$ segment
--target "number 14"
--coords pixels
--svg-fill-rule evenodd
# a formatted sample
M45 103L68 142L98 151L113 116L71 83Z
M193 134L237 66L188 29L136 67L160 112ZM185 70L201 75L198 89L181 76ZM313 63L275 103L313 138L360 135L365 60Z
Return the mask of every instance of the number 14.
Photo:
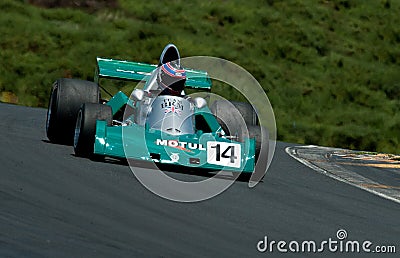
M211 148L215 148L216 150L216 161L220 161L222 156L222 158L229 158L231 163L235 163L235 159L237 159L237 156L235 156L235 148L234 146L230 146L226 147L226 149L221 153L221 145L219 144L214 145L216 146L211 146ZM230 150L230 155L227 155L227 154Z
M239 168L241 165L241 145L237 143L226 142L208 141L207 144L207 162L210 164L216 164L214 165L233 167Z

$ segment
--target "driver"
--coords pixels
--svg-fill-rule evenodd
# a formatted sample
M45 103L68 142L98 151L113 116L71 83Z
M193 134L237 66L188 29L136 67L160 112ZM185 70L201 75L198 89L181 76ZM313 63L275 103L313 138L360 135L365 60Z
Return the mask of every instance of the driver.
M150 112L152 103L157 96L164 95L182 97L190 102L199 109L206 105L206 101L202 98L198 97L193 100L190 96L185 96L184 88L187 78L185 70L180 64L180 60L176 60L161 64L152 72L150 78L146 83L143 90L139 89L134 90L133 95L137 94L136 101L141 101L144 96L146 97L140 105L139 112L135 117L135 121L137 124L144 125L148 114ZM124 125L128 125L132 123L134 117L130 117L125 121Z
M158 69L157 74L156 80L158 85L161 90L160 95L166 95L179 96L183 95L183 91L185 86L186 78L186 73L184 69L180 65L177 61L172 61L161 65Z

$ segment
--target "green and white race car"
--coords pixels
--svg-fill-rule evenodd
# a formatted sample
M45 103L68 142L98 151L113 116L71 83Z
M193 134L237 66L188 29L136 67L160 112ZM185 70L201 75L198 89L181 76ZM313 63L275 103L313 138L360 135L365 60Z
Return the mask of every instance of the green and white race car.
M254 173L255 165L262 144L268 151L268 135L258 124L257 114L251 105L246 103L217 100L209 106L205 98L200 97L194 98L185 95L184 88L189 88L210 91L212 84L207 72L181 67L179 51L172 43L164 48L158 65L102 58L97 58L97 66L94 82L65 78L59 79L53 84L47 113L46 130L50 142L73 145L76 156L98 159L105 157L122 158L210 170L226 170L235 172ZM135 89L129 97L120 91L108 101L101 101L99 78L105 78L145 82L142 89ZM263 155L266 160L268 155Z

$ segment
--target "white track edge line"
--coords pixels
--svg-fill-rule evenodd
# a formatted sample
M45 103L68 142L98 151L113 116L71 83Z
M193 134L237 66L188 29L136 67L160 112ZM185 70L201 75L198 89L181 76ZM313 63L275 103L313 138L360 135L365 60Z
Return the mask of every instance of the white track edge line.
M375 190L364 187L353 183L346 180L319 167L313 164L308 161L296 156L296 150L292 148L297 148L295 147L285 147L285 152L290 156L304 165L316 171L336 180L353 186L365 191L369 192L378 196L397 203L400 204L400 200L379 192ZM300 146L303 148L316 148L318 147L313 145L310 145L306 146Z

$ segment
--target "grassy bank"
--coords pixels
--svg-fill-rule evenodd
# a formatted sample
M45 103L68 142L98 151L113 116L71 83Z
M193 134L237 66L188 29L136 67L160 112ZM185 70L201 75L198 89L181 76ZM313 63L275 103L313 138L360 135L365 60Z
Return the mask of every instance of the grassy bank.
M279 140L292 142L333 146L372 151L399 152L400 130L400 47L400 2L373 0L333 1L295 0L279 1L275 0L259 1L136 1L120 0L119 4L110 9L60 8L46 9L30 5L26 1L4 0L0 2L0 92L9 99L28 106L47 106L50 84L59 77L68 77L92 79L96 55L155 63L163 46L171 41L178 46L183 56L204 55L225 58L236 63L251 72L267 92L275 112L277 123Z

